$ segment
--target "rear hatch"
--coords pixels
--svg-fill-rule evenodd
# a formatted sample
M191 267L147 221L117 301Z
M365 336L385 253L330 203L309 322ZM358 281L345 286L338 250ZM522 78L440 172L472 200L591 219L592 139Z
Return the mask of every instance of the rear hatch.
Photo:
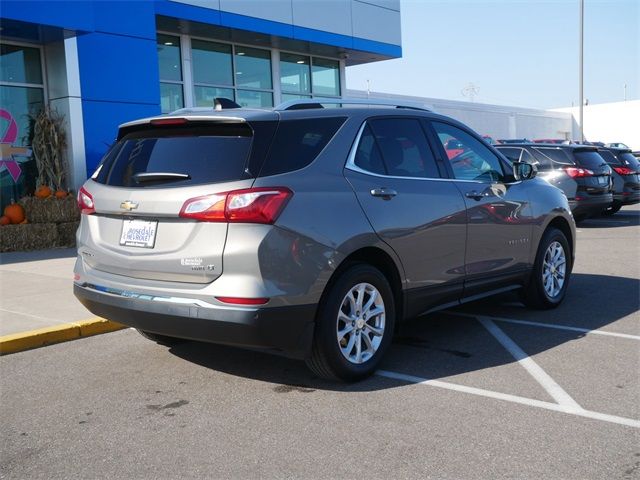
M631 153L630 149L629 151L622 151L616 152L615 156L620 165L612 166L620 176L624 179L626 187L632 190L640 190L640 160Z
M94 213L83 215L79 252L90 267L106 272L141 279L197 283L210 283L223 273L222 261L228 225L225 221L200 221L180 215L187 200L233 190L250 188L261 167L267 149L277 125L277 114L264 113L260 121L252 122L229 118L186 119L166 118L149 123L133 124L121 128L118 141L109 151L92 177L85 185L79 196L89 195Z
M609 193L612 188L611 173L611 169L607 163L596 149L574 149L573 155L576 166L580 172L574 177L578 185L578 191L592 195L599 195Z

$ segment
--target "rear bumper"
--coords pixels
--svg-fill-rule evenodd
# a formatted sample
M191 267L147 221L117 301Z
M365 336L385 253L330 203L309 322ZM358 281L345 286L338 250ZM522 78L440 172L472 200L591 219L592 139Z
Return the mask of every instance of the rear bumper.
M316 305L307 305L267 308L232 308L209 307L185 303L175 303L168 301L155 301L153 297L135 298L129 295L116 294L99 291L89 286L74 284L74 294L84 306L96 315L131 327L167 336L269 351L290 357L302 359L307 357L310 350L313 334Z
M580 200L569 200L569 204L573 215L593 215L601 213L603 209L607 208L613 201L613 195L609 193L601 195L586 197Z
M640 203L640 191L626 191L619 193L614 193L614 202L619 204L626 205L630 205Z

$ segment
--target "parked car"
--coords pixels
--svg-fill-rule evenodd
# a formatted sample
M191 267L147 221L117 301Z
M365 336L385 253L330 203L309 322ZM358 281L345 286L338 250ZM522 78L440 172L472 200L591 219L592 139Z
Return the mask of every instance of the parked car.
M537 167L539 176L563 191L567 197L576 222L589 217L598 215L612 204L613 200L612 170L598 153L597 147L582 145L513 144L507 146L499 145L495 147L509 159L530 163Z
M531 143L531 141L525 138L521 138L523 139L499 139L497 140L497 144L516 144L527 143Z
M600 148L599 153L605 160L612 169L613 189L613 203L605 209L603 213L607 215L612 215L616 213L624 206L640 203L640 161L632 154L630 149L612 148Z
M623 143L619 142L615 142L613 143L607 143L606 142L605 147L609 148L622 149L629 149L630 151L630 147Z
M74 285L75 296L94 314L138 329L145 337L166 344L188 339L261 349L301 359L320 377L353 381L373 373L389 346L396 324L406 319L507 290L521 290L523 302L534 308L554 308L564 299L574 261L575 227L565 195L536 176L531 164L509 163L477 134L455 120L423 110L392 105L325 109L300 99L269 110L187 110L121 124L115 144L77 195L82 213ZM445 147L450 141L460 153L450 158ZM368 101L337 99L343 107Z
M534 138L533 143L555 144L566 144L570 143L570 141L565 139L535 139Z

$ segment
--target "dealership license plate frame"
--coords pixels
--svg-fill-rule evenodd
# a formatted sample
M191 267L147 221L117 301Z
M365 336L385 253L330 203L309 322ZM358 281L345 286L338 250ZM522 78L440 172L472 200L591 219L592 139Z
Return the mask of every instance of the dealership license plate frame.
M152 249L155 247L155 243L157 236L157 232L158 220L123 219L119 245L122 246ZM148 238L141 240L135 240L127 237L134 229L144 229L145 227L150 229L148 234Z

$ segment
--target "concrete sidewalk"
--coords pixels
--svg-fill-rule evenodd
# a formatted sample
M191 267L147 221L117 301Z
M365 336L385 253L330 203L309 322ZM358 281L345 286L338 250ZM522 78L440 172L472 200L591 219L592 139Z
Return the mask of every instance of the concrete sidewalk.
M55 327L63 324L96 318L78 302L73 294L73 268L77 250L73 249L57 249L27 252L0 253L0 336L25 332L48 327Z

